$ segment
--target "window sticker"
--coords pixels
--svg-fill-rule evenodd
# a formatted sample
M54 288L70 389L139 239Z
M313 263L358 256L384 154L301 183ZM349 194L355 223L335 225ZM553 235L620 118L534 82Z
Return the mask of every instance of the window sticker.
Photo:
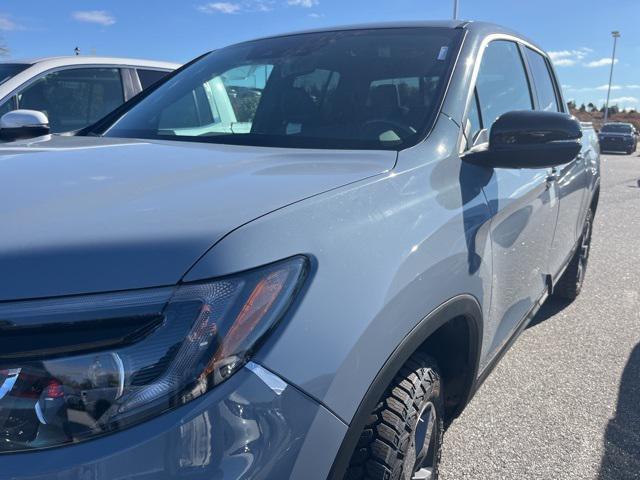
M442 61L446 59L448 52L448 46L442 46L440 50L438 55L437 60Z

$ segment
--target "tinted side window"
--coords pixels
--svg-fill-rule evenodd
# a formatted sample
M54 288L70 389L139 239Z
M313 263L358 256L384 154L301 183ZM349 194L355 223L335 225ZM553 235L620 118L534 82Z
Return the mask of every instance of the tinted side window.
M166 76L169 72L165 71L151 70L137 69L138 76L143 89L146 89L160 80Z
M523 63L517 44L510 41L492 41L487 47L484 53L477 80L477 89L482 117L485 127L489 129L497 117L507 112L517 110L529 110L533 108L528 82Z
M119 68L83 68L58 71L46 75L25 88L18 96L18 108L42 111L47 114L53 133L65 132L83 128L103 117L124 102L123 89Z
M0 84L3 83L25 70L31 66L30 64L10 64L2 63L0 66Z
M557 98L554 86L546 60L543 56L527 47L525 49L537 95L538 102L540 110L558 112L559 110Z

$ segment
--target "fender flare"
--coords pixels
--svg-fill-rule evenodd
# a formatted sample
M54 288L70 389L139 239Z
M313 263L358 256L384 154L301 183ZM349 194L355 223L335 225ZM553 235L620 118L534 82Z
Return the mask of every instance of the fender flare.
M346 473L349 463L367 419L382 395L397 373L415 351L435 332L442 326L453 319L461 317L466 319L469 329L469 363L472 367L465 389L465 396L455 415L456 417L472 397L475 392L479 366L483 327L483 319L481 306L475 297L465 294L449 299L423 318L400 343L387 360L374 379L353 416L333 464L328 478L334 480L341 480Z

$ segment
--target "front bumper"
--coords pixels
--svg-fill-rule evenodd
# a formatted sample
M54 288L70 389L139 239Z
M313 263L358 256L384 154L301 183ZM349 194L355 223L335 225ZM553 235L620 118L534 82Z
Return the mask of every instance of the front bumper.
M345 424L323 407L281 379L256 364L249 364L224 383L202 397L184 406L127 430L75 445L34 452L0 455L0 480L110 480L131 479L142 480L287 479L292 478L325 479L347 428Z

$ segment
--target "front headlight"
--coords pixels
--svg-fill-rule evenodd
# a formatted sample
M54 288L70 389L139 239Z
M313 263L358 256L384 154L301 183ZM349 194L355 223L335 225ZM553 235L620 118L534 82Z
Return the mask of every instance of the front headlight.
M124 428L194 399L229 377L245 364L258 343L284 314L304 278L308 261L299 256L258 269L204 283L187 284L177 287L0 304L0 453L46 448L80 441Z

